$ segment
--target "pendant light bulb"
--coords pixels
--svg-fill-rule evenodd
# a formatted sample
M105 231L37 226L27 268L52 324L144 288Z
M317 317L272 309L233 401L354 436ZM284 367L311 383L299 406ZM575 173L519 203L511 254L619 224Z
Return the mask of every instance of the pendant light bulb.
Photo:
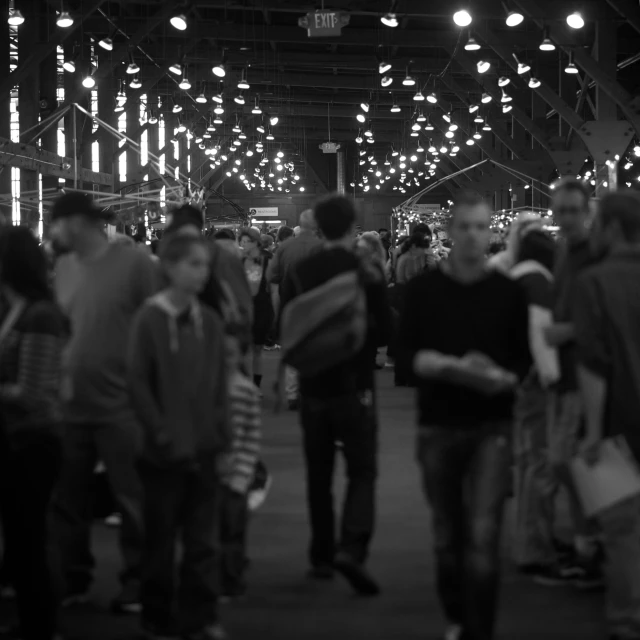
M66 11L62 11L59 15L56 21L57 26L61 28L67 28L71 27L74 23L74 21L70 14Z
M465 45L465 50L470 51L477 51L481 48L478 42L471 35Z
M466 9L462 9L455 12L453 16L454 23L458 26L463 27L468 27L472 22L472 16Z
M396 28L398 25L397 14L389 12L381 17L381 22L386 26L392 28Z
M187 26L187 20L185 14L177 14L170 17L170 22L173 27L180 31L186 30Z
M101 48L102 48L107 51L112 51L113 49L113 41L110 37L106 37L102 39L98 43Z
M381 84L383 87L387 87L391 85L393 81L393 77L386 75L381 79Z
M26 21L23 15L20 10L15 8L15 0L10 0L9 4L8 19L8 23L9 25L17 27L21 25Z
M386 74L392 68L392 64L388 62L382 60L379 64L379 74L382 75Z

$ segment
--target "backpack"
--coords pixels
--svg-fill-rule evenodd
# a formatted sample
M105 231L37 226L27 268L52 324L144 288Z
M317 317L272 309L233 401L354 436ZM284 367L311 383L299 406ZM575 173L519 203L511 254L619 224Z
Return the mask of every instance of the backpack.
M349 271L333 278L319 286L299 295L286 305L282 314L281 348L282 362L298 371L303 378L323 373L340 364L348 361L361 351L365 343L368 325L368 314L366 296L360 271Z

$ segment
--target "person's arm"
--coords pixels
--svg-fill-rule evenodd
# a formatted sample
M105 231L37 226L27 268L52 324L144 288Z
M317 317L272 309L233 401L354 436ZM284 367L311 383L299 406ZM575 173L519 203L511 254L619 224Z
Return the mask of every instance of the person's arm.
M275 314L279 314L280 306L280 285L271 283L270 287L270 291L273 309Z
M586 435L581 445L581 451L589 457L593 457L595 447L603 437L606 400L608 391L608 376L610 368L610 356L611 350L608 343L604 317L604 305L597 288L597 282L587 274L577 280L575 287L574 310L576 343L578 362L578 382L585 409Z
M215 379L217 383L216 387L211 399L213 403L216 424L211 427L219 430L224 446L223 453L230 453L233 437L229 405L228 382L228 369L227 360L225 356L225 344L224 327L220 319L215 324L214 351L212 354L211 365L215 370Z
M406 266L409 260L403 256L397 258L395 270L396 276L396 284L406 284L407 282Z
M17 382L13 384L0 386L0 399L27 407L38 402L45 395L58 392L60 388L62 351L64 330L62 319L54 310L44 307L29 311L29 316L25 319L18 360Z
M272 259L269 263L266 276L269 283L272 284L281 284L284 274L283 268L282 253L285 246L281 245L274 254Z
M144 308L139 311L134 320L130 335L128 358L128 388L133 407L143 428L150 436L152 441L159 446L164 446L170 442L169 432L166 426L162 412L152 388L152 382L157 364L154 349L151 323L148 321L147 310Z
M392 322L391 309L388 298L386 283L383 279L379 280L367 286L367 303L370 317L373 323L376 347L382 347L388 345L391 339L392 329Z

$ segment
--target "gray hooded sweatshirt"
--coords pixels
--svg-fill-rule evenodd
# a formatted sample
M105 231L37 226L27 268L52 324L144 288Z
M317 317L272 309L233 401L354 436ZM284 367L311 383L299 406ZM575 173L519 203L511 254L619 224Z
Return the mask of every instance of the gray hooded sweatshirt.
M161 292L149 299L136 316L131 334L129 354L129 386L132 403L144 432L143 458L161 466L194 462L204 456L229 450L231 438L227 407L227 390L223 323L216 313L195 301L187 311L179 311L172 304L165 293Z

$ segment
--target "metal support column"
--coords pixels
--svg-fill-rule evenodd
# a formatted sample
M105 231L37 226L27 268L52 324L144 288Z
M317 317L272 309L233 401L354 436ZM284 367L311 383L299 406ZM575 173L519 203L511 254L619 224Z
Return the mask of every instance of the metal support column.
M346 177L345 156L345 152L340 149L337 153L337 160L336 164L337 170L337 179L336 177L337 192L343 196L346 192Z
M8 77L10 72L10 43L9 26L6 20L4 19L0 21L0 77ZM10 139L10 90L0 94L0 137L4 139ZM11 168L7 164L0 166L0 194L11 194ZM0 203L0 221L4 220L11 221L11 202L4 203Z
M33 66L31 73L18 85L18 103L20 130L23 131L37 125L39 120L39 66ZM19 27L18 42L18 60L25 60L40 42L38 10L35 0L20 0L16 5L22 12L25 17L25 23ZM39 217L37 209L38 198L35 194L29 206L21 206L20 223L33 229L37 229ZM37 193L39 182L39 173L35 170L22 168L20 172L20 188L21 194L28 192ZM35 210L32 205L36 205Z

